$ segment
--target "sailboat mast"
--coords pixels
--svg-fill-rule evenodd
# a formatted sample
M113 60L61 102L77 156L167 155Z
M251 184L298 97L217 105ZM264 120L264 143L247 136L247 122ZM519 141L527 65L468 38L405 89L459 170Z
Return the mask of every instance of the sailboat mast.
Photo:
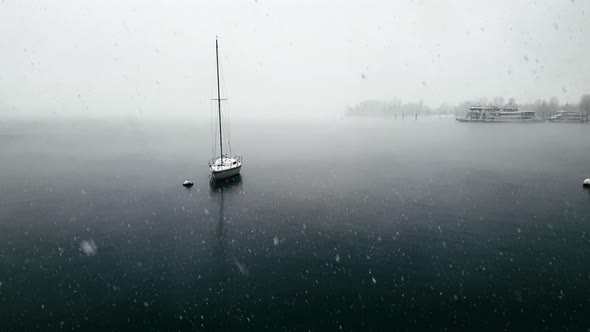
M217 87L218 115L219 124L220 148L220 162L222 166L223 164L223 153L222 134L222 130L221 109L220 86L219 75L219 70L218 49L218 41L216 37L216 58L217 80Z

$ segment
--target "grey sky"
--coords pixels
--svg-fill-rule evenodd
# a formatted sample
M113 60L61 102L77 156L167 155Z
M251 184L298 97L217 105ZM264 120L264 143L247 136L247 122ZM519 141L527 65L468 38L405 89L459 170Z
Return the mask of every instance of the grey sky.
M556 96L563 102L577 102L582 94L590 92L590 77L587 63L590 58L590 2L579 0L527 1L498 0L490 1L183 1L50 1L0 0L0 108L14 107L22 112L42 112L97 114L158 114L181 115L205 110L208 118L214 75L214 37L220 37L224 74L232 112L251 115L310 114L317 112L338 112L365 99L392 99L396 97L406 101L423 100L434 108L444 101L453 103L482 96L514 97L521 102Z

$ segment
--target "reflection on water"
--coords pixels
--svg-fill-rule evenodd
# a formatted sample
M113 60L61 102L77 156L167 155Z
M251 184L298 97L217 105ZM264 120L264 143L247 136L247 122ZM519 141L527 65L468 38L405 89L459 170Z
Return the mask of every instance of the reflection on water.
M210 186L211 192L224 190L227 191L235 191L241 189L242 185L242 177L240 173L231 177L224 179L218 180L214 180L212 177L209 182Z
M238 175L224 180L212 181L209 183L211 202L212 205L217 204L218 211L215 228L215 234L213 251L212 274L211 279L212 283L209 290L213 296L210 300L210 305L217 309L212 312L214 318L217 314L228 313L235 309L236 283L236 277L247 276L248 271L244 263L239 261L237 257L237 249L231 242L230 232L232 227L232 216L233 212L231 207L236 194L240 193L242 182L242 178ZM226 321L227 317L222 317L223 322L216 321L213 326L217 329L236 329L235 322L231 319Z
M215 235L216 243L214 253L217 263L217 270L218 280L222 280L225 279L227 266L226 268L227 257L226 259L227 251L227 245L226 241L227 235L227 227L225 227L225 219L224 215L225 203L224 204L225 196L223 187L215 190L217 195L219 208L218 212L218 216Z
M210 180L210 193L212 198L217 200L218 208L218 215L215 234L216 245L214 251L217 267L217 281L222 282L228 279L228 269L231 263L235 264L241 274L248 275L247 268L234 257L230 259L231 255L228 251L228 229L231 219L226 219L225 203L226 195L240 191L242 184L242 176L238 175L222 180Z

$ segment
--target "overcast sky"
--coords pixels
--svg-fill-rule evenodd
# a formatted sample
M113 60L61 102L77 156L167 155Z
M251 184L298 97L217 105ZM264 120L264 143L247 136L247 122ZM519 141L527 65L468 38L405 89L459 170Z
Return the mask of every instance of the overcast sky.
M590 1L577 0L403 1L166 1L0 0L0 110L9 108L21 112L45 112L91 114L180 115L204 112L209 117L210 101L214 80L214 37L219 35L225 83L232 113L253 115L312 114L319 112L342 112L346 106L368 99L390 100L396 97L406 101L422 100L434 108L443 102L454 103L482 96L514 97L520 103L556 96L563 102L577 102L582 94L590 92Z

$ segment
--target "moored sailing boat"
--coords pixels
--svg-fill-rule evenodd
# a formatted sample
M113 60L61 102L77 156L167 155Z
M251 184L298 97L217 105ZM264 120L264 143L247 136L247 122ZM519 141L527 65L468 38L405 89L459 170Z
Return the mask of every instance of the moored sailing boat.
M218 119L220 156L214 158L209 161L209 167L213 180L218 180L228 178L239 174L242 164L242 156L231 156L227 154L224 155L223 143L222 124L221 101L222 101L220 93L219 60L218 42L216 38L216 60L217 94L217 98L216 98L218 109Z

